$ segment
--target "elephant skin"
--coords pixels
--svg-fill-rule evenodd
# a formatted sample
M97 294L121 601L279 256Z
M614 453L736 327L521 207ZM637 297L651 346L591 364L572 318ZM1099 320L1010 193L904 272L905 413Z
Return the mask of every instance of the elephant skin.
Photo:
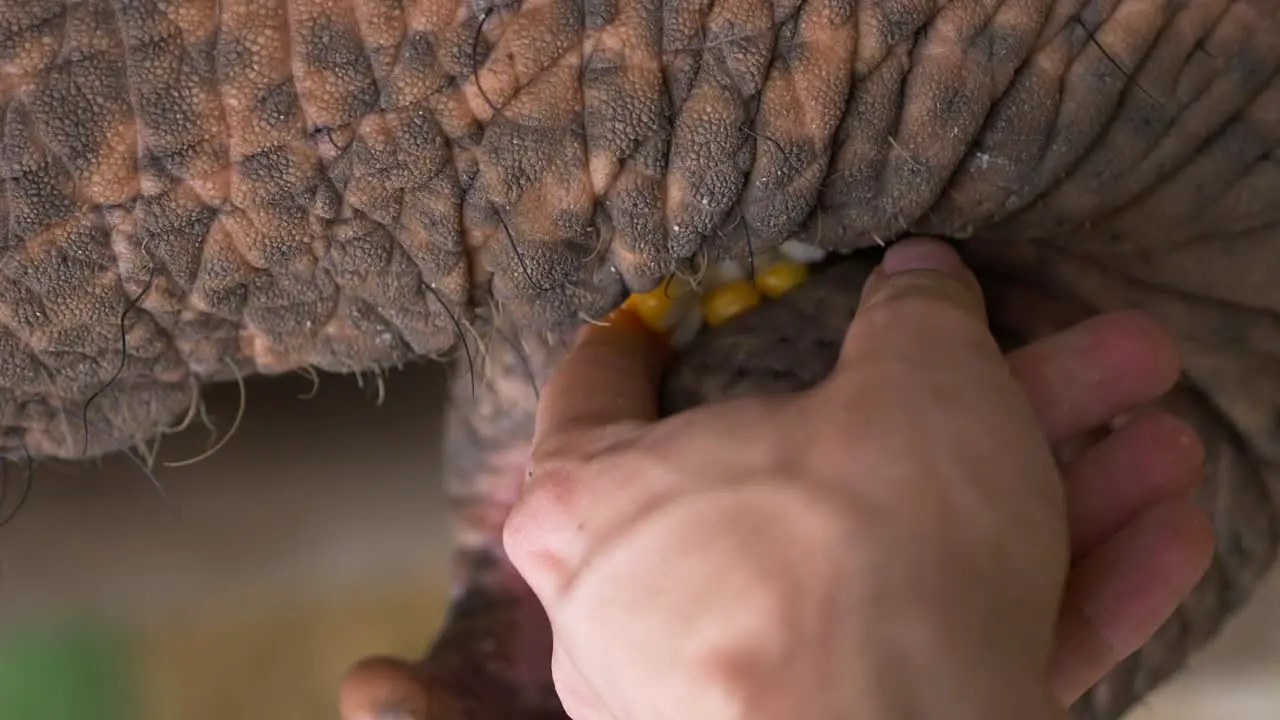
M162 435L199 407L201 387L257 373L378 371L427 358L458 358L446 480L459 505L460 605L422 667L463 717L534 717L548 703L544 677L485 649L514 644L528 606L496 546L536 391L572 331L675 272L695 274L720 257L750 257L792 238L851 255L850 264L908 233L955 239L988 291L993 324L1015 345L1105 309L1141 307L1174 331L1184 357L1184 378L1168 404L1199 428L1209 448L1205 497L1220 542L1212 571L1167 630L1081 702L1087 718L1112 718L1159 684L1239 606L1274 561L1280 469L1280 0L523 0L0 0L0 449L8 458L93 457ZM820 376L834 332L856 305L858 281L834 268L805 290L709 333L675 361L666 388L669 409L737 393L796 390ZM495 633L478 645L466 627Z

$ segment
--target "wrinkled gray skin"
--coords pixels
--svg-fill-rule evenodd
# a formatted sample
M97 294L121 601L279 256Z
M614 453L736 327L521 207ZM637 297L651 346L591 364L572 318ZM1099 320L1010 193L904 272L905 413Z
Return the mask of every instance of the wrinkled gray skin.
M470 368L461 369L452 433L462 449L446 470L460 506L460 581L476 596L527 609L495 545L534 394L528 379L546 377L568 332L672 272L795 237L832 249L872 248L913 231L958 238L991 295L993 322L1016 345L1103 309L1140 306L1165 321L1182 343L1186 378L1169 405L1200 427L1210 451L1205 500L1220 535L1215 569L1169 629L1081 704L1082 717L1113 717L1171 673L1248 594L1275 557L1280 442L1280 0L646 0L405 0L0 0L0 448L10 457L92 457L152 437L187 414L203 384L306 367L341 372L377 370L421 358L471 355L478 389L470 395ZM822 349L856 302L857 279L835 275L799 296L718 330L677 363L667 388L674 406L742 392L802 387L823 372ZM463 601L422 667L445 700L435 717L534 717L547 700L544 675L511 680L516 658L491 650L524 626L491 604ZM466 627L492 629L494 643L477 643ZM784 327L808 341L778 340Z

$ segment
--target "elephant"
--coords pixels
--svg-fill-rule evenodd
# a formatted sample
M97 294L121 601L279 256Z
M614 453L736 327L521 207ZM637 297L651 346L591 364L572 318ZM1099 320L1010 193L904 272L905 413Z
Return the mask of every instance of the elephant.
M1212 569L1162 631L1076 703L1077 718L1115 719L1170 677L1229 620L1272 566L1280 540L1280 24L1280 0L388 0L0 0L0 451L12 461L102 456L170 433L198 408L203 386L304 368L337 373L377 371L430 358L453 365L443 477L456 504L457 592L443 627L414 669L430 700L421 718L562 718L545 665L545 619L501 553L500 527L515 496L538 392L577 328L677 277L696 277L721 261L753 264L790 242L827 252L804 284L699 333L673 359L663 386L664 413L743 393L796 391L822 379L880 248L910 234L951 240L981 279L995 333L1011 349L1104 310L1135 307L1155 317L1178 338L1184 375L1164 404L1196 427L1207 447L1203 505L1213 518L1217 547Z

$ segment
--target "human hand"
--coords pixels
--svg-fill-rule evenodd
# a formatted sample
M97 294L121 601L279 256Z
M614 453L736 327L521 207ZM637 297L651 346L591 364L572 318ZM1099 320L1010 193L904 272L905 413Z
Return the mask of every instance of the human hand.
M555 638L553 673L566 710L577 720L683 717L823 717L932 715L997 717L1058 712L1149 637L1205 571L1213 544L1206 519L1190 500L1204 452L1189 427L1167 414L1142 412L1059 471L1050 451L1165 393L1179 375L1176 351L1166 334L1132 312L1102 316L1002 358L989 334L978 284L945 245L915 239L896 244L870 280L832 376L809 392L713 404L657 422L656 385L663 357L661 345L623 314L610 328L588 327L542 395L526 493L506 523L506 551L547 610ZM914 264L948 271L910 270Z

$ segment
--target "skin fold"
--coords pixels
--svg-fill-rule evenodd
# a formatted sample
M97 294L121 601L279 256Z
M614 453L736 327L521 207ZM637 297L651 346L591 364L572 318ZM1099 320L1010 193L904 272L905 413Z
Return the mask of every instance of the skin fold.
M183 421L206 384L309 367L332 372L376 371L427 357L457 362L454 431L466 438L445 473L459 504L459 588L486 602L462 603L449 628L488 628L493 644L446 633L423 671L449 713L504 697L531 718L547 701L536 672L537 632L487 625L528 606L491 545L515 487L523 409L569 333L675 272L696 275L718 257L750 257L792 238L859 257L907 233L955 238L991 296L992 321L1017 345L1101 310L1135 306L1171 329L1184 356L1184 380L1169 402L1205 435L1219 558L1183 619L1087 698L1082 711L1109 718L1155 687L1243 601L1274 559L1280 469L1280 75L1280 0L667 0L220 0L0 0L0 448L8 458L92 457L151 439ZM848 277L776 305L799 323L748 315L713 332L678 360L667 390L687 405L727 394L802 386L822 375L822 341L859 284ZM490 680L520 690L488 693ZM481 649L510 646L503 658Z

